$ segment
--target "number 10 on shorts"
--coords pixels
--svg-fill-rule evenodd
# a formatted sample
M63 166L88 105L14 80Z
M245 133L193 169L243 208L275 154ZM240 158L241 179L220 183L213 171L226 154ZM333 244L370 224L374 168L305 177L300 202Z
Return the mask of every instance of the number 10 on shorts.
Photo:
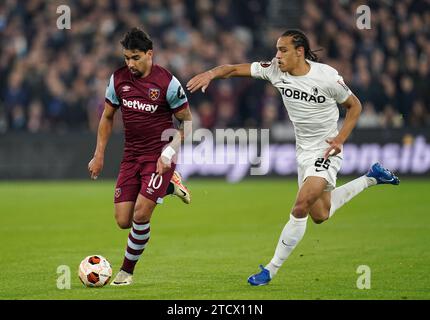
M155 173L152 173L151 178L148 184L148 187L155 189L161 188L160 187L162 183L163 179L163 177L162 176Z

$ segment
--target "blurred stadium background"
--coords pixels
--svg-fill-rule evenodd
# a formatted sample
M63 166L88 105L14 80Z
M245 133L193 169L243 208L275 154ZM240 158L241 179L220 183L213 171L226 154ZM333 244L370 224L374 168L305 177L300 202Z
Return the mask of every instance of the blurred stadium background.
M356 25L358 1L200 0L165 0L115 1L103 0L49 1L35 0L27 1L5 0L0 5L0 28L1 44L0 67L0 178L84 178L86 162L93 150L98 122L103 107L105 90L109 76L123 62L119 40L130 27L140 26L150 34L155 44L155 62L170 69L184 85L193 75L220 64L269 60L274 56L276 39L286 28L300 28L306 32L314 49L324 48L318 53L322 61L335 67L362 102L364 110L350 142L359 144L358 149L351 145L351 162L346 161L344 174L362 173L374 159L383 161L392 169L407 174L428 175L430 171L430 150L428 145L430 118L429 76L430 72L430 2L426 0L388 1L368 1L371 12L371 29L359 30ZM270 128L273 143L294 142L292 125L277 93L268 82L246 79L214 81L207 93L187 94L194 113L194 128ZM122 132L120 117L116 117L115 132L109 151L112 162L108 161L104 176L114 178L121 154ZM65 3L71 8L71 29L56 29L57 7ZM273 170L274 175L295 174L287 170Z
M427 178L407 185L409 177L429 177L430 170L430 0L381 1L315 0L135 0L72 0L54 1L32 0L1 0L0 5L0 183L2 246L2 276L13 278L0 296L8 298L48 298L58 295L58 290L43 291L44 281L56 282L47 278L46 273L65 261L73 265L98 248L109 256L115 266L120 263L125 235L115 230L114 221L98 224L112 209L114 182L122 152L122 124L117 114L113 136L107 150L102 182L72 182L68 179L88 179L87 165L94 151L98 121L103 107L105 90L110 74L123 63L120 40L128 29L139 26L150 34L155 44L155 62L169 69L184 85L193 75L220 64L270 60L275 54L276 39L288 28L300 28L308 35L321 60L335 67L363 104L363 113L345 149L345 161L341 174L353 176L365 172L371 163L378 161L400 174L406 193L380 191L350 205L351 216L339 214L335 225L313 230L302 251L316 258L313 250L320 238L328 239L327 262L320 255L317 267L309 260L292 260L293 276L302 277L296 270L309 269L309 282L326 266L330 270L334 251L351 260L337 263L343 283L355 283L355 269L349 270L349 262L361 263L353 253L367 245L366 255L389 277L378 284L386 290L367 295L352 288L332 288L333 278L320 279L325 286L315 291L309 283L290 279L290 292L276 291L278 295L238 293L238 298L387 298L430 297L428 277L423 276L430 260L427 248L429 220L421 215L429 210L420 199L430 187ZM198 291L188 282L197 280L193 277L184 279L176 289L166 279L177 274L155 254L156 250L184 263L182 252L206 252L205 269L211 270L214 255L224 262L217 279L241 264L228 282L251 273L261 260L262 251L268 259L288 211L278 207L279 198L292 204L296 186L295 180L286 181L287 196L281 180L271 182L273 177L295 177L293 129L278 93L267 82L248 79L213 81L207 93L188 94L194 117L194 128L269 128L271 133L272 162L268 176L230 186L223 181L193 180L193 177L219 176L233 182L245 178L249 172L229 166L218 168L207 166L180 167L194 192L194 208L171 202L174 210L163 207L153 226L161 229L160 239L154 239L148 259L149 266L164 266L156 271L146 270L163 293L147 294L146 298L233 298L243 287L227 287L224 293L217 291L216 283L204 286ZM28 275L15 274L22 262L16 255L23 251L33 259L31 274L36 276L37 286L28 290L20 281ZM371 8L371 29L358 30L356 8L363 3ZM71 10L71 29L59 30L56 26L58 5L68 5ZM170 232L177 230L173 223L189 237L182 241L183 233L177 231L179 249L166 252L166 246L172 245L163 234L162 225ZM40 258L40 252L12 240L17 236L52 254L48 260ZM249 232L255 232L253 249L244 246ZM35 180L54 179L58 184L35 182L12 182L12 180ZM265 222L259 222L260 212L274 212ZM119 295L110 292L112 298L137 298L124 292ZM202 274L197 264L187 265L188 270ZM95 297L76 290L74 298ZM233 239L233 224L244 233ZM413 255L398 266L398 255ZM405 226L402 217L407 213L412 224ZM237 203L237 197L258 201ZM210 247L189 249L204 242ZM94 229L110 243L95 237ZM53 248L54 242L67 248L60 250ZM220 242L220 235L234 244ZM204 210L211 210L202 223ZM374 209L378 215L365 218ZM27 238L30 229L37 238ZM202 237L192 243L194 233ZM385 262L397 268L393 273ZM394 210L401 212L392 219ZM409 234L405 243L402 234ZM386 223L384 228L374 227Z

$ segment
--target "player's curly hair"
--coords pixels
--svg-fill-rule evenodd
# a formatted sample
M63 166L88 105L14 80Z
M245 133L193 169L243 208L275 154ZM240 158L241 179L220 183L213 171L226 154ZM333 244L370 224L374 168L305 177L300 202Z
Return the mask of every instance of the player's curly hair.
M126 33L124 37L120 42L124 49L131 50L138 50L142 51L146 53L148 50L152 50L153 49L153 45L152 41L148 35L147 33L146 33L142 30L136 27Z
M323 49L314 50L310 50L310 48L309 41L307 37L301 30L295 29L290 29L283 33L281 37L292 37L292 41L294 45L295 49L301 46L304 48L305 56L305 58L309 60L318 62L319 60L318 56L314 53Z

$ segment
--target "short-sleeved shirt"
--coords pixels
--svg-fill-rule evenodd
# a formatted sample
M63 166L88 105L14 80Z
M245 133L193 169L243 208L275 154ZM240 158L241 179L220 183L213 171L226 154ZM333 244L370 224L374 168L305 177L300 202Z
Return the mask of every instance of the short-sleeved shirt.
M167 129L174 129L172 114L188 107L188 102L184 91L179 81L168 71L160 66L153 64L150 74L143 78L133 76L126 66L115 71L112 75L106 90L105 101L113 107L121 109L124 128L125 141L123 161L132 161L138 158L157 159L161 153L163 148L169 141L161 137L164 131L165 134Z
M304 150L317 150L326 146L325 139L334 137L338 134L337 123L339 116L337 105L345 102L352 93L350 89L344 83L342 78L335 69L328 65L307 60L311 68L307 74L302 76L294 76L280 70L276 58L271 61L265 62L255 62L251 64L251 73L252 77L269 81L277 88L281 95L289 116L294 126L296 139L296 146Z

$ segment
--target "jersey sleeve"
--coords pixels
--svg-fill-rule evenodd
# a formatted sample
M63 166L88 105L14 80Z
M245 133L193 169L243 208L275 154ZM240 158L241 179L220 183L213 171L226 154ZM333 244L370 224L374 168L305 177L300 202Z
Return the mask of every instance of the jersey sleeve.
M105 96L105 101L113 107L118 108L120 105L118 98L115 91L114 82L114 75L112 74L110 78L109 83L106 89Z
M275 59L271 60L273 61L267 61L253 62L251 65L251 75L253 78L262 79L270 81L273 81L278 69Z
M172 78L169 84L166 95L166 98L171 110L175 112L176 112L188 106L188 101L185 93L180 83L176 77L172 76Z
M347 85L343 82L343 77L336 73L335 78L333 84L330 88L330 93L332 97L336 102L340 104L346 101L351 94L352 96L352 92Z

